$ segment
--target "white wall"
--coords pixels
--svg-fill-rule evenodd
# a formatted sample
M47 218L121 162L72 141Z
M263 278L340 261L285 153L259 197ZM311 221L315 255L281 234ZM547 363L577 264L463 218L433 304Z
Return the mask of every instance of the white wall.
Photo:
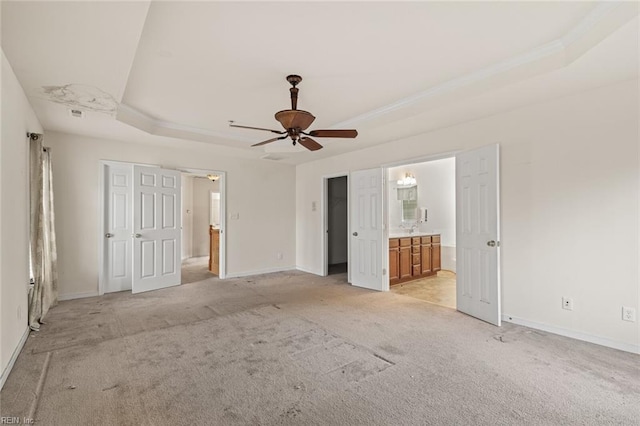
M209 234L210 216L210 191L219 192L219 182L203 178L195 178L193 182L193 249L192 256L208 256L210 248L210 238Z
M249 273L293 268L295 264L295 213L294 194L295 170L293 166L261 160L251 160L227 157L217 154L215 146L195 142L181 141L181 147L159 145L151 147L147 145L100 139L60 133L47 132L47 142L53 149L54 192L56 199L56 223L58 234L59 281L60 294L69 297L97 292L98 278L98 259L99 185L98 180L99 160L126 161L160 165L167 168L188 168L226 171L227 217L227 273L231 276ZM277 253L283 253L283 259L277 259ZM238 215L238 219L230 220L231 215Z
M497 143L501 144L502 286L503 312L514 320L541 327L549 324L556 332L575 335L630 350L638 350L639 323L621 321L621 305L639 307L638 275L639 193L638 136L639 118L637 79L565 97L359 151L300 165L296 175L297 266L321 275L321 215L308 208L312 201L319 201L322 176L341 171L378 167L382 164ZM561 310L562 296L574 298L574 311Z
M0 165L0 317L0 372L2 372L0 383L4 383L13 354L18 350L22 338L27 331L27 294L29 278L28 266L29 212L28 153L29 143L26 133L31 132L42 133L42 128L3 52L1 71L1 122Z
M193 256L192 244L193 236L193 185L194 177L183 174L181 179L182 193L182 260Z

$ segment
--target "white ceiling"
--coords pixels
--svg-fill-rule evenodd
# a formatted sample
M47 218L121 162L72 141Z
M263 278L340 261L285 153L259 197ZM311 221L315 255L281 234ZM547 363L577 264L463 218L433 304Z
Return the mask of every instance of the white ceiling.
M638 76L638 3L542 2L349 2L2 2L2 48L46 129L135 142L168 143L178 138L220 145L227 154L259 159L266 152L278 152L285 162L298 164L462 122L528 104ZM290 107L286 74L301 74L299 108L312 112L317 118L311 129L348 127L360 130L357 140L319 139L326 149L312 153L283 141L255 149L249 145L270 137L270 133L228 128L228 119L240 124L278 129L273 113ZM53 99L42 87L70 85L71 96ZM96 102L113 102L114 113L97 112ZM67 112L72 106L87 111L84 119L72 118ZM78 106L78 94L85 96Z

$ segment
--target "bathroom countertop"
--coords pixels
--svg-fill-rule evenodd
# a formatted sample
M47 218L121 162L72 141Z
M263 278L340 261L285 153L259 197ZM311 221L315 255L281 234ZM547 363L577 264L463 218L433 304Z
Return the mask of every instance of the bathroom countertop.
M426 236L439 235L438 233L432 232L426 232L418 231L411 233L404 231L406 232L390 232L389 234L389 238L400 238L417 237Z

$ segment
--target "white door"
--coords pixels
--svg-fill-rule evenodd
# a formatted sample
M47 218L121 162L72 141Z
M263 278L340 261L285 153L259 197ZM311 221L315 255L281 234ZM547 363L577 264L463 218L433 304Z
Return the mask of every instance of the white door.
M134 205L133 248L134 252L133 261L133 277L132 292L135 293L179 285L181 281L181 233L180 224L181 202L181 177L180 172L158 168L134 166Z
M349 198L351 205L350 211L351 251L350 265L351 283L356 286L381 291L385 290L385 276L383 276L382 255L383 227L382 172L381 168L352 172L349 180L350 190Z
M131 290L132 272L132 208L131 199L133 186L132 181L132 167L128 165L107 165L105 175L105 202L104 251L105 255L104 264L104 292L108 293L127 290Z
M456 225L457 245L456 252L458 269L456 286L457 292L457 310L499 326L501 321L499 260L499 145L492 145L456 154Z

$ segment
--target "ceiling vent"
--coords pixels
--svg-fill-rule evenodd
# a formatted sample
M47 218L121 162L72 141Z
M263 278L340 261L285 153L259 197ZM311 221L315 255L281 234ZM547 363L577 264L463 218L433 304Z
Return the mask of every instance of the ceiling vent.
M79 118L84 118L84 112L80 110L76 109L71 109L70 108L69 113L72 117Z
M285 156L278 155L271 153L269 153L259 158L267 160L277 161L281 160L285 158Z

